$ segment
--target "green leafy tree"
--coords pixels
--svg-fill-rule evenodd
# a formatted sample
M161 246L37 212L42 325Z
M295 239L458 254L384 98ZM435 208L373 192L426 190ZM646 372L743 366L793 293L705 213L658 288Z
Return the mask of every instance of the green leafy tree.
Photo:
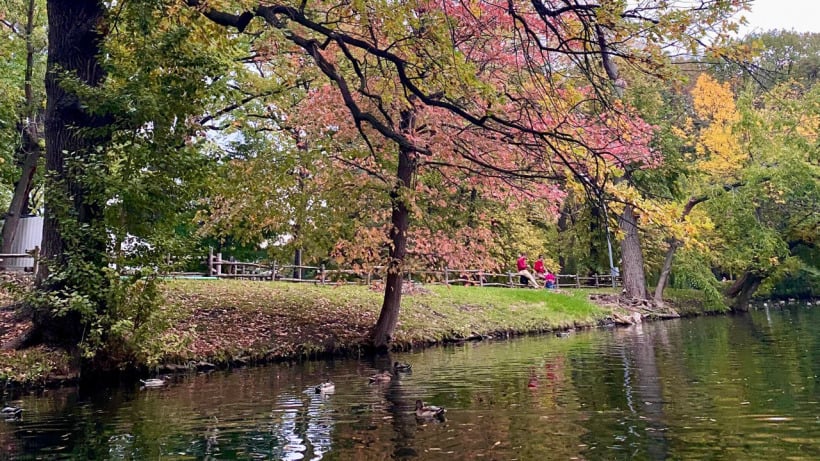
M777 86L770 92L759 97L748 94L741 98L738 105L742 116L740 125L745 137L744 143L752 162L744 171L746 186L734 194L724 194L723 199L709 204L714 214L721 216L717 228L726 240L722 255L720 268L742 275L726 292L733 300L733 309L746 310L747 302L763 281L772 276L782 275L781 266L795 264L799 261L792 252L800 248L815 248L819 224L816 211L820 205L817 138L820 115L820 89L815 85L808 89L789 81Z

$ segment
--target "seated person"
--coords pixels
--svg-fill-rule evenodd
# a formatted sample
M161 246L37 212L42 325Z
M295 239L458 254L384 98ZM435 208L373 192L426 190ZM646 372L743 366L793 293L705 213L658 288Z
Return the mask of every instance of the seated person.
M534 288L540 288L538 283L528 269L528 264L526 258L526 253L521 252L517 261L517 265L518 273L521 277L520 276L520 280L522 284L528 281L530 285Z
M533 267L536 277L540 279L544 279L547 272L543 260L543 255L539 255Z
M546 273L545 280L546 280L545 287L548 289L552 289L557 288L557 281L556 277L551 271L547 271Z

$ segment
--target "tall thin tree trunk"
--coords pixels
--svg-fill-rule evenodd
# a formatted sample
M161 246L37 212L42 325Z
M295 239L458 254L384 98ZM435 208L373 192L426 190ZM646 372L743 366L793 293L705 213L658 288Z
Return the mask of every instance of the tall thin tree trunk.
M675 239L669 239L668 242L669 245L661 271L660 276L655 289L654 296L654 300L658 305L663 304L663 293L668 282L675 253L680 246L680 242Z
M30 139L28 134L24 134L23 149L24 149L21 176L15 185L14 193L7 213L5 219L2 232L3 243L0 252L5 253L12 253L12 248L17 235L17 230L19 226L19 222L23 215L27 211L28 199L28 195L30 194L37 165L40 156L39 135L37 139ZM31 141L24 139L28 137Z
M668 281L675 254L682 244L682 242L674 238L669 238L667 241L669 245L659 279L654 294L654 301L659 304L663 304L662 296ZM707 195L700 196L694 196L690 197L682 211L679 221L683 222L693 209L697 205L709 199ZM723 186L727 190L740 184Z
M391 218L389 261L383 303L379 318L371 333L371 345L378 350L387 350L391 340L399 317L402 289L402 275L407 249L407 235L410 213L403 192L411 187L416 168L416 164L413 151L400 147L397 174L397 183L391 191L390 196L392 209ZM402 111L401 123L403 131L409 131L413 123L413 114L411 110Z
M624 235L621 245L622 268L621 272L626 296L632 298L645 299L647 296L643 257L636 218L633 205L627 204L624 209L618 220L619 227Z
M293 273L293 278L301 280L302 276L302 249L297 247L294 251L294 258L293 262L294 266Z
M24 73L24 93L25 97L24 108L19 125L22 133L22 137L18 156L21 160L21 175L15 186L14 193L4 220L2 235L3 242L0 252L11 254L20 219L28 207L28 196L31 190L34 176L41 153L40 144L41 136L39 124L41 111L37 107L32 86L35 51L33 41L33 37L35 10L35 0L29 0L25 30L26 50L26 65Z
M294 223L292 227L292 236L297 245L294 251L294 259L293 278L301 280L303 275L302 265L303 255L303 250L301 246L302 238L301 230L302 226L302 220L307 212L307 199L305 195L306 185L306 181L310 176L308 170L303 166L309 147L307 139L306 140L301 130L296 129L291 132L295 142L299 153L299 164L294 170L293 174L295 174L298 193L298 199L300 203L294 219Z

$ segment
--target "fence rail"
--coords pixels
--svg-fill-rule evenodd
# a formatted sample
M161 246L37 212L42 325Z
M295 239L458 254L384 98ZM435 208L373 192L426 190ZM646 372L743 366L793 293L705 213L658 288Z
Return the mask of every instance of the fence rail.
M23 253L0 253L0 270L13 269L36 273L39 265L40 247L35 247L34 249ZM10 263L14 261L14 265Z
M265 264L222 259L222 253L210 252L206 259L207 272L203 273L187 272L171 272L168 276L207 276L225 279L238 279L268 281L280 281L297 283L371 285L375 281L383 280L386 275L385 266L377 266L367 270L359 270L340 268L327 268L323 265L318 266L298 265ZM439 270L407 270L404 275L407 280L430 284L511 287L527 286L521 280L517 272L494 272L477 269L445 269ZM595 274L587 276L576 274L556 274L556 285L560 288L589 288L621 286L621 278L609 275Z

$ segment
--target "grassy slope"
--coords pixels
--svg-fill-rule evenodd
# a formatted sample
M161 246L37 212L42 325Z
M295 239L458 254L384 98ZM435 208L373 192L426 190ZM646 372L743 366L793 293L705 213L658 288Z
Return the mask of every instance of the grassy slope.
M324 286L232 281L175 280L166 286L166 295L175 319L167 344L166 358L172 361L195 359L228 360L244 357L251 359L272 359L357 349L378 317L382 294L360 286ZM403 296L401 316L394 340L396 347L404 348L412 345L503 332L528 333L592 324L606 317L607 312L586 300L586 291L574 291L564 294L543 290L434 286L419 293ZM178 339L183 339L181 348Z

